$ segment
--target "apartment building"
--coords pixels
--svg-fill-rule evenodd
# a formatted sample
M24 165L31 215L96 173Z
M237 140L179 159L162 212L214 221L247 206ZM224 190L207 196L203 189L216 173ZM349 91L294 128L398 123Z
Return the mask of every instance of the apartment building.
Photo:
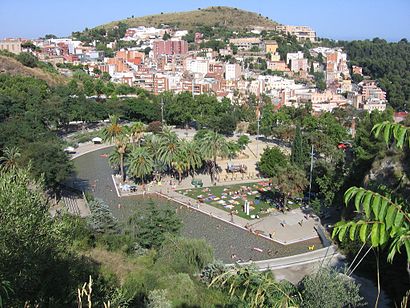
M359 83L361 87L364 100L372 99L376 99L385 101L386 99L386 92L384 92L381 88L377 87L376 82L377 81L371 80L366 80Z
M279 25L274 29L277 31L296 36L297 40L302 41L310 40L311 42L315 42L316 40L316 32L311 28L307 26L301 26L283 25Z
M308 63L307 59L304 58L304 56L303 52L299 51L296 53L288 53L286 59L287 63L292 71L295 72L303 71L307 71L308 67Z
M238 47L238 49L243 50L249 50L253 47L255 46L259 48L263 47L262 46L262 42L260 38L256 37L250 37L248 38L239 38L229 39L229 43L234 45Z
M209 69L209 60L201 58L191 59L191 58L185 60L185 70L191 73L199 73L205 75L208 73Z
M229 63L225 65L225 79L228 80L238 80L241 76L241 69L240 65L236 63L232 64Z
M188 50L188 44L186 41L182 40L157 40L153 42L153 50L154 58L157 58L162 55L182 55L187 54Z

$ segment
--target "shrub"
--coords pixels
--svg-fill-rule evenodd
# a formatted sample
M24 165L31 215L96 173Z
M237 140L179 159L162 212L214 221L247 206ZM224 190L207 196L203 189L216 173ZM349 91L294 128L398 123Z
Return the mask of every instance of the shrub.
M30 67L32 68L37 66L38 64L38 59L33 54L26 52L22 52L17 56L17 60L25 66Z

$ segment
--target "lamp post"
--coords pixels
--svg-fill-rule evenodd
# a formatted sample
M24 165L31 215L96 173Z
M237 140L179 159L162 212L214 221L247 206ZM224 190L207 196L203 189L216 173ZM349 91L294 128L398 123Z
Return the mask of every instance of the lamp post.
M313 173L313 151L314 147L312 142L311 149L311 157L310 170L309 187L309 196L308 198L309 204L310 206L311 196L312 181Z
M260 111L260 101L258 101L257 110L256 108L257 122L257 128L256 145L256 156L258 159L259 155L259 143L260 125L261 116Z
M161 120L163 126L164 124L164 102L162 97L161 99Z

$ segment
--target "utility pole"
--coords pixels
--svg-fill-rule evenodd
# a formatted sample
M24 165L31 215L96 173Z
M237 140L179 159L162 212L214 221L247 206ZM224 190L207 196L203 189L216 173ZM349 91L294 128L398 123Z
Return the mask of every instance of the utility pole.
M257 110L256 108L257 122L257 128L256 145L256 157L259 158L259 142L260 126L260 113L259 106L260 101L258 101Z
M311 149L311 153L310 157L311 155L310 171L309 188L309 196L308 198L309 204L310 206L311 196L312 181L313 173L313 161L314 163L313 156L313 151L314 147L312 142Z
M162 121L161 121L164 126L164 105L163 98L161 98L161 117Z

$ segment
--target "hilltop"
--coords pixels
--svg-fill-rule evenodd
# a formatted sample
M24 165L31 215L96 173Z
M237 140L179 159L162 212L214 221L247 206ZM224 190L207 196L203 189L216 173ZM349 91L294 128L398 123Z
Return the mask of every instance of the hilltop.
M37 78L46 82L51 86L63 83L67 80L65 77L59 74L49 72L42 69L38 67L32 68L25 66L14 58L2 55L0 55L0 73L8 73L11 75L19 75Z
M136 27L141 25L158 27L163 24L171 26L175 26L180 29L194 30L196 28L200 26L214 26L225 27L234 30L243 30L252 26L265 27L272 27L278 24L267 17L264 17L260 14L235 8L222 6L214 6L206 8L192 11L169 13L164 13L133 18L129 18L112 22L98 27L108 29L112 28L120 22L126 23L130 27Z

